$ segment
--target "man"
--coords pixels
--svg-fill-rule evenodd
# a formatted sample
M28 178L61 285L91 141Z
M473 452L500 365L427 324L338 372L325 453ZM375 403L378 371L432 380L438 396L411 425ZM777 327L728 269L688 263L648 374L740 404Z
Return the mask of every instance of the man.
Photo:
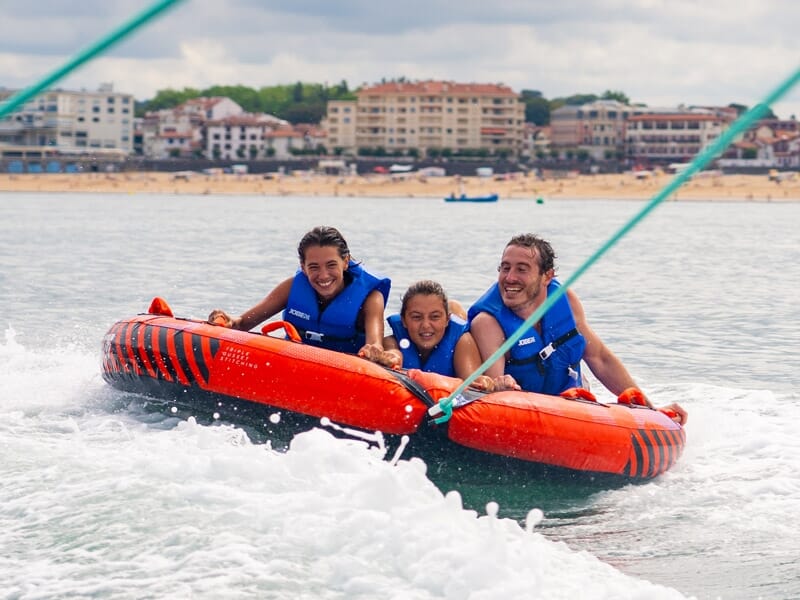
M581 302L570 288L516 343L508 352L488 368L485 374L493 378L509 373L524 390L557 395L567 389L581 386L580 364L582 360L602 384L612 393L618 396L630 388L638 387L623 364L588 325ZM469 310L470 330L485 362L560 285L555 278L554 253L550 243L533 234L522 234L513 237L505 247L498 270L498 280ZM675 403L668 407L675 415L675 420L683 425L687 419L687 412ZM649 406L653 406L639 389L636 394Z

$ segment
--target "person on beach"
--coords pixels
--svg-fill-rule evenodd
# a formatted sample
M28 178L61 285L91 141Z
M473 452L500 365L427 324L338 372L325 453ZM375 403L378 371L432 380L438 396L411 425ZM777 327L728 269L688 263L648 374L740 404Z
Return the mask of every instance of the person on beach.
M619 358L609 349L587 323L583 307L576 293L569 288L533 326L528 329L506 355L500 357L485 371L491 378L508 373L525 390L557 395L568 389L582 387L581 361L585 362L593 374L611 393L653 407L638 387ZM538 236L529 233L513 236L504 249L498 271L498 280L468 310L470 330L484 361L491 356L561 284L555 279L555 254L550 244ZM671 412L678 423L686 424L687 412L677 404L672 404L664 409Z
M394 334L384 338L382 347L368 344L361 351L362 355L385 366L411 368L465 379L477 370L481 363L480 354L474 340L468 331L466 312L458 301L449 300L442 286L434 281L424 280L413 283L403 295L400 313L389 316L387 320ZM472 384L473 388L489 392L507 389L520 389L511 377L502 374L495 379L481 374Z
M367 344L382 347L384 331L384 311L391 285L390 279L376 276L363 269L351 256L347 243L341 233L333 227L319 226L307 232L298 243L300 267L295 275L278 284L263 300L234 319L224 311L217 308L209 314L208 322L236 329L247 331L283 310L283 320L289 322L298 330L305 343L329 349L355 354Z

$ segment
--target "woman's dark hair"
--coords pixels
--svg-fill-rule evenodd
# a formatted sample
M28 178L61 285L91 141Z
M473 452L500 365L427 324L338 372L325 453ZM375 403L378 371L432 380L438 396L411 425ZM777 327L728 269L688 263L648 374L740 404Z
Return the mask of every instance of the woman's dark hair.
M442 286L437 282L430 280L422 280L411 285L407 290L403 296L401 306L401 315L405 316L407 308L407 304L411 299L417 295L433 295L438 296L442 301L446 312L449 316L449 307L447 295Z
M528 233L516 235L510 239L506 247L513 245L531 249L536 249L539 261L540 272L545 273L550 270L555 270L554 263L556 256L550 243L539 237L535 234Z
M306 233L300 241L298 245L298 253L301 264L305 262L305 253L308 248L312 246L318 246L323 247L328 246L337 247L340 258L347 260L350 254L348 246L346 241L340 232L335 228L327 226L317 226Z

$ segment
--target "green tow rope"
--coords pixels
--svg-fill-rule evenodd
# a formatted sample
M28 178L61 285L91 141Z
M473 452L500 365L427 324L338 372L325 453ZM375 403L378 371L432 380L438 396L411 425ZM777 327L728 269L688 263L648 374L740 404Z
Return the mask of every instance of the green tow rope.
M0 118L4 117L26 102L81 65L107 49L181 0L160 0L147 9L78 54L62 66L43 78L38 82L12 96L5 102L0 104Z
M759 104L755 106L740 117L712 144L708 146L695 157L687 168L679 173L641 210L615 233L595 252L531 315L524 322L492 355L453 392L428 410L428 414L437 423L445 422L451 419L453 402L469 385L500 357L507 352L532 325L538 321L578 278L657 206L672 194L682 185L728 147L736 137L751 127L753 123L763 116L770 105L778 100L800 81L800 69L798 69Z

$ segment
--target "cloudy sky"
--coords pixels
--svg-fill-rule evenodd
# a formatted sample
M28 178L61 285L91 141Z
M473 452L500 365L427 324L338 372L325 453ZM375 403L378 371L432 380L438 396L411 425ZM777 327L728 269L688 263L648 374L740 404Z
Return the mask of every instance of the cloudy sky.
M653 106L674 106L678 104L756 104L800 67L800 0L443 0L183 0L167 13L58 83L63 89L96 89L101 82L112 82L116 91L132 93L138 100L150 99L158 89L240 84L255 88L298 81L334 84L346 79L351 88L393 77L505 83L517 91L534 88L550 98L578 93L601 93L607 89L623 91L631 100ZM150 5L148 0L36 0L0 0L0 87L19 89L30 85ZM772 108L780 118L800 117L800 85Z

